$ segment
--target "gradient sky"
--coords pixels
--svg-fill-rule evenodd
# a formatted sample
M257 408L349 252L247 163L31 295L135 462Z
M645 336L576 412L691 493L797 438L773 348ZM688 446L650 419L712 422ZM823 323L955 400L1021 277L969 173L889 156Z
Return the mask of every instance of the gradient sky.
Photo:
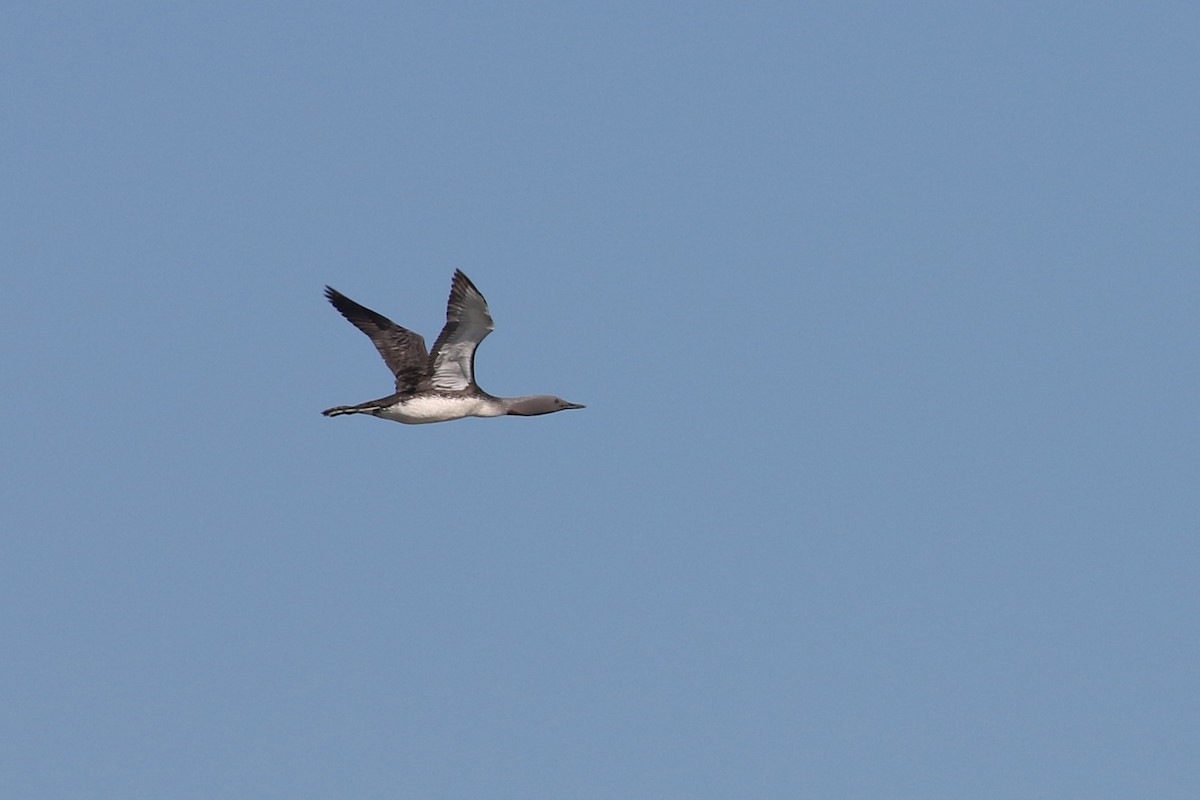
M654 798L1194 798L1200 795L1200 499L1200 257L1200 11L1190 3L301 3L41 3L9 6L0 30L0 227L4 267L0 603L0 794L14 798ZM488 298L498 329L479 350L478 381L493 394L551 393L588 405L584 412L411 427L363 417L322 418L319 410L388 394L391 378L369 343L322 299L325 283L434 340L454 268L464 269Z

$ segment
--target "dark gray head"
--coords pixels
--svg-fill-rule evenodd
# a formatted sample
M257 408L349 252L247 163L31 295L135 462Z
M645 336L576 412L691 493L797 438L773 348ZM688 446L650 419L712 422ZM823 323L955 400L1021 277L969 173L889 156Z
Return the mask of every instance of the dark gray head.
M527 396L506 401L508 415L530 416L546 414L563 410L584 408L584 405L572 403L553 396Z

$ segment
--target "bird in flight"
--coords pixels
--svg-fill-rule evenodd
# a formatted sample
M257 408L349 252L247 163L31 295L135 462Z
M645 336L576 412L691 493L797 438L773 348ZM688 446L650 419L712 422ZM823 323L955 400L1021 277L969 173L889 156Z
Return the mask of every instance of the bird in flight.
M422 336L359 304L327 285L325 294L330 303L350 322L369 337L395 377L395 393L380 399L349 406L337 406L321 412L330 417L351 414L366 414L407 424L421 424L448 421L467 417L532 416L585 407L550 395L537 395L507 398L493 396L482 390L475 381L474 364L476 348L495 327L485 299L463 271L455 270L446 313L446 323L429 353Z

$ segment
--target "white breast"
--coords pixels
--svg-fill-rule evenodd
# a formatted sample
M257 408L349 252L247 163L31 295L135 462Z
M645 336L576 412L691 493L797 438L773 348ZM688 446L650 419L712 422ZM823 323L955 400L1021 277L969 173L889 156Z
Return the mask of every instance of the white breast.
M503 411L485 398L475 397L449 397L434 395L424 395L405 399L378 413L379 417L407 424L424 424L458 419L469 416L491 417L501 415Z

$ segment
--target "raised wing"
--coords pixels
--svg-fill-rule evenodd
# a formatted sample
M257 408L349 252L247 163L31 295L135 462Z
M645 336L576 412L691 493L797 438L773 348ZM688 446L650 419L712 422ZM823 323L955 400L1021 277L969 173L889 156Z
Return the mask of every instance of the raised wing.
M447 322L435 343L430 360L430 380L433 389L445 391L461 391L474 386L474 358L476 349L480 343L495 327L488 310L486 300L465 274L456 270L447 307Z
M327 285L325 295L333 306L349 321L370 338L372 342L395 377L397 392L402 393L416 390L423 379L429 362L426 346L422 336L398 325L387 318L355 302Z

